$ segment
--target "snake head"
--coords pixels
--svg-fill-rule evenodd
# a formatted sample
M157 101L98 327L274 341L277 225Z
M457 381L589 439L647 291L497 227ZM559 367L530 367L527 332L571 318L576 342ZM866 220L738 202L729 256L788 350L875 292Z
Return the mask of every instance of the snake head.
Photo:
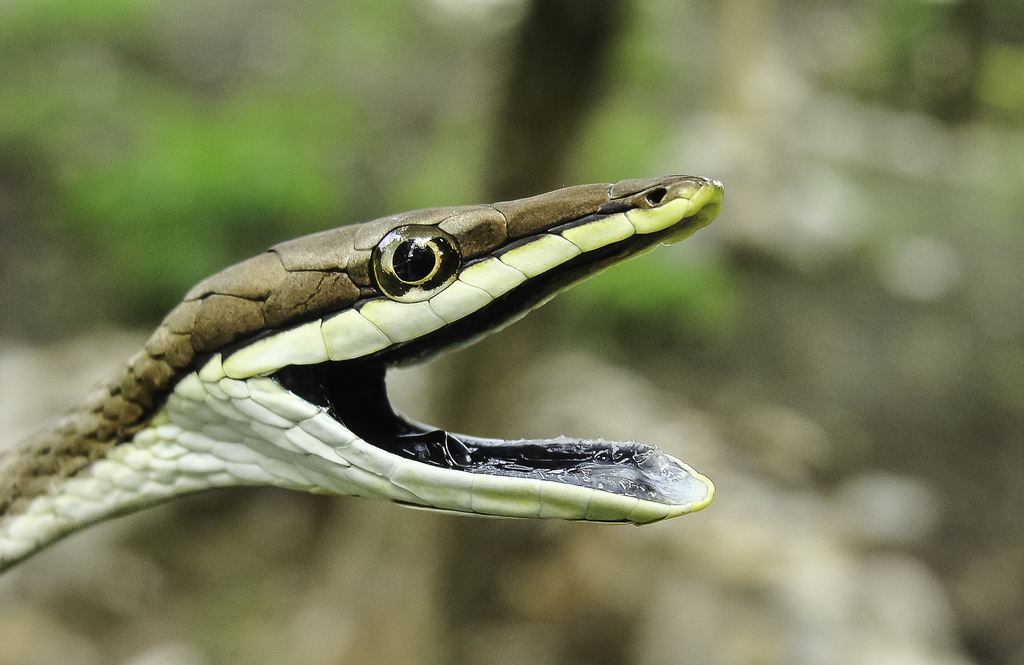
M477 515L646 523L699 510L713 499L713 483L682 462L648 444L566 438L507 441L456 434L409 420L390 407L385 382L387 368L411 364L471 342L518 319L582 278L664 243L679 242L712 221L720 210L724 188L718 181L688 176L572 187L529 198L486 205L440 208L409 212L291 240L202 281L167 316L142 349L78 408L24 442L20 449L0 459L0 570L86 525L186 493L220 486L268 484L314 492L379 497L415 507Z
M346 308L288 328L220 354L221 371L229 381L268 376L285 393L314 406L331 421L334 434L326 443L350 465L342 475L359 480L346 493L377 494L408 505L469 514L646 523L702 509L712 500L714 489L710 480L656 447L640 443L566 438L508 441L457 434L412 421L395 412L388 401L385 378L387 368L417 363L507 325L586 276L662 244L678 242L710 223L720 211L723 189L718 181L679 176L570 188L527 199L484 206L435 209L393 216L356 228L332 231L275 246L284 263L303 261L298 257L324 245L337 246L342 235L356 235L345 261L349 274L362 276L361 297Z

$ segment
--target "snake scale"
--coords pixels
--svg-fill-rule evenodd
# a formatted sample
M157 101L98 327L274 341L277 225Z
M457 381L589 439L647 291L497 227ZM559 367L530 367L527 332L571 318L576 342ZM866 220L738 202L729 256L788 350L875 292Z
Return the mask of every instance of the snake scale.
M714 220L721 207L723 190L720 182L690 175L570 187L533 197L494 204L418 210L325 231L275 245L266 252L203 280L166 316L142 348L77 407L0 457L0 571L92 523L189 493L216 487L267 484L311 492L376 497L416 507L466 514L644 524L699 510L710 502L715 489L708 479L655 447L639 443L567 438L508 441L451 433L403 418L388 403L384 376L389 367L412 364L470 342L521 317L580 279L660 244L678 242Z

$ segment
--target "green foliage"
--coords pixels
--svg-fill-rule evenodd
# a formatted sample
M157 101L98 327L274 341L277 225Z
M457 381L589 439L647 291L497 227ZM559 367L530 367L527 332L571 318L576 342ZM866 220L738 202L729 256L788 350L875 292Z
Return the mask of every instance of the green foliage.
M482 186L483 160L486 150L486 126L469 118L453 118L436 128L426 142L426 146L419 153L407 176L395 185L389 201L390 207L395 211L429 207L479 203L484 203L479 198ZM453 141L452 136L460 136L459 141Z
M649 109L638 109L632 96L623 95L616 98L596 111L594 119L581 148L578 168L580 172L580 181L606 181L613 182L646 173L657 149L662 146L666 138L666 122Z
M669 2L652 2L636 7L625 31L615 45L608 62L608 82L604 98L591 109L589 124L573 164L573 179L579 182L616 181L621 179L659 175L651 170L671 140L677 128L679 111L696 101L697 77L680 80L680 64L672 60L679 54L666 46L686 37L677 32L683 24L674 13L686 13L685 3ZM674 172L684 172L682 165L672 164Z
M487 28L427 14L426 5L369 0L276 8L242 0L212 6L197 2L161 4L143 0L10 0L0 5L0 92L0 162L28 175L42 223L88 257L90 274L101 274L112 313L123 321L148 324L166 312L196 281L277 241L327 227L417 207L480 202L492 119L500 90L492 81L502 70ZM637 11L608 61L612 83L603 99L595 100L588 129L564 184L654 175L651 164L673 133L680 91L673 81L677 68L664 44L677 39L663 13L679 11L672 2ZM664 300L696 278L691 274L669 287L654 275L633 274L637 288L652 277Z
M1011 44L994 44L987 47L982 63L979 85L979 95L983 103L1010 117L1018 119L1024 117L1024 53L1024 48Z
M122 41L143 25L154 4L146 0L9 0L0 5L0 42L10 49L8 56L20 53L15 49L32 48L50 48L75 40L99 39Z
M636 347L669 349L718 348L729 343L733 338L739 321L741 294L737 280L728 268L712 257L696 256L679 248L662 248L650 255L621 264L598 274L563 295L563 315L573 335L619 340L624 348Z
M134 290L145 294L164 289L180 293L199 275L216 271L238 255L262 250L268 239L286 237L288 229L312 230L327 224L339 205L340 189L330 178L328 144L315 142L325 124L317 114L322 105L242 103L202 114L172 96L160 102L159 91L145 97L147 107L134 116L140 120L125 148L103 162L69 175L60 187L68 227L89 238ZM328 135L337 136L341 128L334 125Z
M868 97L878 99L896 108L922 110L936 117L947 120L963 120L972 114L975 103L974 83L980 28L986 20L980 3L964 2L928 2L920 0L888 0L877 3L871 18L875 25L872 43L864 52L865 66L858 72L856 86Z
M45 222L55 234L83 248L105 281L115 311L121 319L147 323L163 314L196 281L279 240L385 212L391 197L375 197L374 179L405 184L400 204L452 203L451 192L473 198L468 170L480 163L466 153L481 150L482 141L445 145L439 140L422 160L411 150L397 160L388 153L417 142L401 138L424 130L389 103L389 89L370 86L360 78L382 68L416 76L410 53L417 49L416 24L404 3L355 2L309 10L298 6L280 11L238 0L219 8L196 3L166 5L128 0L14 0L0 5L0 95L0 166L27 175ZM357 197L352 189L369 184ZM414 109L419 98L405 100ZM432 169L435 159L446 168Z

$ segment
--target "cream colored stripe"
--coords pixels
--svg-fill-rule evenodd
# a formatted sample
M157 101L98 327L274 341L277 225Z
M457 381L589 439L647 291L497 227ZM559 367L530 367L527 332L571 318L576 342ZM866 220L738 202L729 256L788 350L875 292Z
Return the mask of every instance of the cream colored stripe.
M499 258L501 262L519 271L528 277L534 277L582 253L579 247L562 237L554 235L541 235L534 240L501 254Z
M429 300L432 310L443 320L450 323L482 308L493 301L492 296L482 289L457 280Z
M625 212L626 217L636 229L637 233L646 234L663 230L678 222L690 214L691 201L687 199L675 199L658 207L649 209L636 208Z
M564 230L561 235L585 252L594 250L628 238L636 233L636 229L623 213L617 213L607 217Z
M350 309L323 321L321 328L330 360L337 361L364 356L389 346L392 342L381 330L355 310Z
M241 348L230 355L223 363L224 372L230 378L241 379L276 370L287 365L300 365L321 363L328 360L328 353L321 330L321 320L316 320L256 341Z
M496 258L490 257L464 269L460 275L459 280L469 285L482 289L495 298L500 297L522 283L528 278L521 272L503 263Z
M394 343L415 339L444 326L446 322L431 310L429 302L404 303L387 300L373 300L366 303L360 310L360 314L377 327Z

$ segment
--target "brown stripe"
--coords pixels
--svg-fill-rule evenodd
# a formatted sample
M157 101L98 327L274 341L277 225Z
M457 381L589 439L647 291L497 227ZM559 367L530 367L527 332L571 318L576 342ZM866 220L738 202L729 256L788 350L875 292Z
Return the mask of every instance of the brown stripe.
M197 284L161 323L140 352L135 355L75 410L26 440L18 449L0 455L0 516L20 512L31 498L43 493L54 482L70 477L92 462L103 457L112 446L144 428L164 402L174 380L194 370L198 355L213 352L268 328L282 328L351 306L359 298L375 295L369 268L370 251L390 229L403 224L436 224L456 238L467 260L488 254L509 242L594 212L614 197L626 197L663 181L678 181L680 178L623 181L615 185L601 184L572 187L530 198L484 206L438 208L402 213L362 224L337 228L277 244L265 253L221 271Z

